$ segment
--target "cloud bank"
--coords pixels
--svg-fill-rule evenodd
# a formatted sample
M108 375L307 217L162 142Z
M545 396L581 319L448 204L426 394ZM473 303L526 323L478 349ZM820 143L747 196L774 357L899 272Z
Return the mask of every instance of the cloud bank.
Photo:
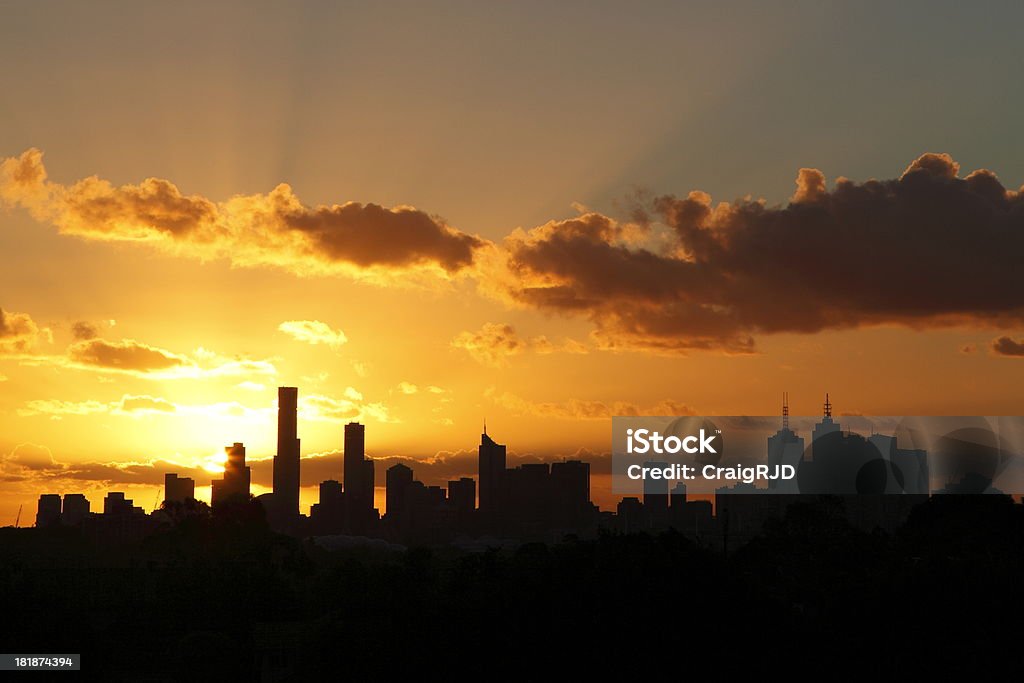
M239 266L276 266L298 274L344 273L354 277L374 279L425 271L447 278L469 267L484 240L452 228L441 219L409 206L386 207L355 202L312 206L303 205L288 184L280 184L267 194L234 197L219 203L200 195L187 195L167 179L149 178L138 184L117 186L95 176L67 185L49 181L40 150L34 149L0 162L0 203L28 209L37 219L54 224L61 233L92 240L144 243L172 253L208 260L222 257Z
M515 306L588 319L593 323L593 346L602 349L676 353L705 348L733 353L754 353L758 335L804 333L891 324L920 328L960 325L1008 327L1024 323L1024 271L1017 262L1024 251L1024 197L1002 185L993 172L979 169L962 177L959 165L947 154L923 154L895 178L859 182L840 177L831 186L819 169L800 168L792 197L781 206L748 197L716 204L704 191L663 195L639 202L625 223L595 212L511 232L499 246L462 232L415 208L354 203L306 206L285 183L266 194L234 197L222 202L184 193L169 181L155 178L119 187L94 176L66 186L49 180L38 149L0 162L0 204L22 207L66 233L88 239L149 244L169 252L205 259L224 258L239 266L278 266L302 275L339 273L372 278L428 272L446 279L462 272L478 278L479 289ZM487 364L499 364L522 351L558 348L558 344L518 338L510 327L490 323L478 332L463 332L453 343ZM314 321L290 321L289 333L302 341L340 345L341 333ZM4 318L0 327L0 353L21 347L34 333L21 320ZM92 341L82 328L80 342Z
M980 170L959 178L959 166L948 155L926 154L914 161L899 178L859 183L840 177L830 191L820 170L801 168L793 198L783 206L768 206L764 201L747 199L715 204L705 192L659 196L638 212L639 224L626 226L596 212L514 233L506 239L507 267L513 277L505 279L507 296L518 304L542 310L588 316L595 324L594 337L603 348L674 352L707 347L736 353L754 351L754 335L787 332L804 333L882 324L900 324L918 328L964 324L1012 325L1024 321L1024 271L1016 264L1024 250L1024 200L1020 192L1006 190L991 171ZM636 226L647 234L638 240Z

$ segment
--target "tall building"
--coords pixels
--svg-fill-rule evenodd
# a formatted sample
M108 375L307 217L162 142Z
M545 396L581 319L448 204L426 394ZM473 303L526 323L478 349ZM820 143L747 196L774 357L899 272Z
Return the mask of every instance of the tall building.
M478 452L479 492L479 509L486 515L491 515L497 512L500 508L506 469L506 446L495 442L487 433L485 423Z
M310 517L314 534L323 535L342 533L345 529L346 516L345 501L342 484L335 480L326 480L319 485L319 502L311 506Z
M816 424L812 432L811 454L813 459L815 456L815 444L824 437L830 434L841 432L841 427L839 423L834 421L832 417L832 405L829 399L827 392L824 405L822 421Z
M76 526L80 525L90 513L90 503L84 494L77 493L64 494L61 516L61 520L64 525Z
M665 479L645 478L643 482L643 506L652 527L658 528L667 526L669 515L669 480ZM642 467L662 469L667 467L669 463L661 462L644 462Z
M104 499L104 506L103 515L108 516L127 515L132 513L136 509L132 499L127 499L124 492L109 492Z
M344 489L350 504L354 504L360 495L365 449L365 426L356 422L349 422L344 429L343 478Z
M237 442L230 446L224 448L228 458L225 466L223 479L212 481L212 487L211 502L214 507L232 498L238 498L242 500L248 500L250 490L251 470L245 463L245 448L243 443Z
M59 523L61 518L61 496L58 494L42 494L39 498L37 509L36 526L41 528L55 525Z
M476 506L476 483L473 478L463 477L457 480L448 481L448 498L456 513L464 517L471 514Z
M365 426L357 422L350 422L345 426L343 468L345 497L349 523L354 531L364 531L374 514L374 494L375 474L373 461L365 457Z
M164 485L164 500L168 503L182 503L187 500L195 498L195 483L193 479L189 477L180 477L175 473L166 473Z
M552 463L550 468L552 513L556 522L563 526L578 526L589 516L593 508L590 498L590 464L577 460Z
M413 481L413 470L404 464L399 463L386 470L386 515L391 519L397 519L406 513L408 493Z
M278 416L277 449L273 464L273 494L275 512L287 518L296 518L299 514L300 458L300 441L297 435L297 411L298 389L294 387L278 387Z
M767 464L771 467L782 465L789 465L795 468L799 467L804 451L804 439L800 437L790 428L789 419L788 393L783 393L782 426L774 435L768 437ZM784 479L769 480L768 488L779 493L799 493L799 488L796 479ZM827 403L828 419L831 420L831 405Z

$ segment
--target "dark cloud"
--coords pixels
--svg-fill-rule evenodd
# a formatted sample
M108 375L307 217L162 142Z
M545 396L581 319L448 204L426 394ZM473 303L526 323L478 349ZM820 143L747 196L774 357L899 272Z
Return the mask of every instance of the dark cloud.
M91 340L97 338L99 334L97 327L91 323L84 321L77 321L72 326L72 335L75 341Z
M342 205L324 206L314 208L296 207L279 213L283 225L308 236L316 250L332 260L346 261L362 267L380 266L403 267L430 262L436 263L450 273L472 264L474 250L484 244L481 240L453 229L422 211L407 206L388 209L378 205L350 202Z
M640 348L658 351L710 348L741 352L752 350L757 333L806 332L890 323L922 327L969 323L1007 324L1024 320L1024 271L1017 263L1024 250L1024 198L1004 188L992 172L982 170L958 178L959 166L947 155L927 154L914 161L898 179L855 182L840 178L830 192L820 171L801 169L792 201L776 208L750 198L714 205L706 193L658 197L650 202L645 239L638 240L605 216L589 214L511 235L506 242L509 270L516 276L507 288L512 299L541 309L588 315L596 325L595 337L607 348Z
M129 339L120 341L109 341L101 339L92 339L73 344L68 350L68 358L74 362L90 366L107 369L136 372L153 372L193 366L193 362L185 357Z
M993 352L999 355L1015 357L1024 357L1024 340L1016 341L1010 337L1006 336L1002 336L992 341L991 346Z

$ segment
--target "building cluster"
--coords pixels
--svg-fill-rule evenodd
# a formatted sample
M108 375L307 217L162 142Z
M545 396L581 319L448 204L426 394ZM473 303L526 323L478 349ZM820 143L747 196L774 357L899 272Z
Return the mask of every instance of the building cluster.
M445 487L418 482L410 465L397 464L387 469L384 480L386 513L382 517L375 505L375 462L365 455L365 426L355 421L345 425L341 478L319 483L319 501L311 506L309 516L299 513L300 445L297 430L298 390L282 386L279 390L277 452L273 459L273 491L257 497L273 529L298 536L342 534L379 537L401 542L446 542L463 535L546 540L570 533L589 534L602 527L627 532L673 528L697 538L743 538L755 535L768 518L781 516L798 495L809 491L846 496L846 507L852 521L867 528L895 528L913 505L928 496L928 465L926 452L897 448L894 437L876 434L866 437L843 431L833 417L827 397L823 419L814 427L810 452L804 450L804 440L789 427L788 406L784 400L781 429L767 439L768 464L800 466L799 480L772 480L770 492L745 483L716 490L713 504L709 495L688 501L685 484L679 482L670 492L667 480L647 479L642 497L624 497L614 513L599 511L590 499L590 463L575 460L508 467L506 446L495 441L484 426L478 451L478 478L463 477L448 481ZM107 494L101 514L91 512L89 501L81 493L40 495L36 526L77 525L108 538L132 539L144 536L165 521L175 505L195 501L195 480L168 472L164 482L164 507L148 515L121 491ZM250 500L251 471L242 442L225 447L226 459L223 477L212 481L212 509ZM861 490L865 462L879 454L899 472L903 496L880 495L894 492L884 488Z
M376 462L366 456L366 426L355 421L345 425L341 477L319 483L319 501L312 505L308 516L300 513L300 443L297 426L298 390L294 387L279 387L277 449L273 462L273 491L255 498L264 508L269 524L276 530L297 535L369 535L401 541L425 542L446 541L462 534L486 534L525 537L548 537L557 533L595 529L599 513L590 500L590 464L579 461L528 464L507 468L505 446L495 442L484 429L479 448L479 482L469 476L453 479L445 486L427 485L415 478L413 469L405 464L395 464L384 473L385 513L382 517L375 504ZM109 492L102 513L93 513L84 494L45 494L40 497L36 525L42 527L59 524L83 527L109 537L132 539L146 535L166 520L171 504L183 504L195 499L195 480L170 473L165 475L163 508L148 515L122 492ZM245 444L237 442L225 448L226 458L223 476L211 482L211 507L215 510L234 502L250 500L251 468L247 465Z

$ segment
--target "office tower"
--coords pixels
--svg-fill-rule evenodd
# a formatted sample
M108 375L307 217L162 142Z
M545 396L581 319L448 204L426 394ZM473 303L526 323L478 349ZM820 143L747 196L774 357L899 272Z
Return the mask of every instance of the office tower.
M364 532L376 518L374 498L375 473L373 460L365 458L365 426L355 421L345 425L343 466L344 474L344 487L348 524L353 532Z
M294 387L278 387L278 416L277 449L273 464L273 475L274 511L285 519L296 518L299 514L300 458L300 441L297 436L297 411L298 389Z
M686 484L680 481L670 490L670 508L674 509L678 508L683 509L687 501L687 489Z
M878 452L882 459L887 462L890 479L886 493L926 494L930 493L930 486L926 451L919 449L903 449L898 447L896 436L874 433L868 437L868 441Z
M343 488L341 483L336 480L324 480L319 486L319 503L321 506L334 507L339 506L344 498Z
M130 514L134 508L132 499L127 499L124 492L109 492L104 499L104 508L103 513L105 516Z
M369 459L364 459L362 465L362 476L360 482L362 489L359 497L361 508L368 514L374 510L375 474L375 466L373 460Z
M616 515L619 521L621 530L626 533L632 533L637 531L646 526L642 522L644 510L644 506L637 497L632 497L628 496L621 499L616 508Z
M556 510L560 510L564 514L575 516L585 512L589 512L591 507L590 496L590 464L576 460L569 461L552 463L550 471L553 500Z
M492 515L500 509L502 493L506 469L506 446L495 442L487 433L485 423L478 452L479 494L479 508L483 514Z
M789 425L788 393L783 393L782 426L773 436L768 437L767 460L769 467L787 465L797 468L802 460L804 451L804 439L796 435ZM799 488L796 479L778 479L768 481L768 488L779 493L799 493ZM831 407L826 398L828 419L831 420Z
M166 503L182 503L187 500L195 498L195 483L193 479L188 477L179 477L174 473L166 473L164 485L164 499Z
M56 525L61 520L61 496L58 494L42 494L39 498L37 507L36 526L40 528Z
M667 525L668 521L669 487L669 480L660 478L656 479L652 477L643 479L643 506L652 527L661 527ZM662 462L645 462L642 467L649 468L665 469L669 464Z
M363 488L362 481L365 470L363 465L365 450L365 426L356 422L349 422L344 429L344 447L343 462L344 488L349 506L360 506L362 502L361 497Z
M212 481L212 490L211 501L213 506L217 506L233 498L243 501L247 501L249 497L251 474L251 470L245 463L245 448L242 443L237 442L230 446L224 448L228 458L225 466L223 479Z
M822 421L816 424L812 432L811 454L813 459L815 456L815 444L824 437L830 434L841 432L841 427L839 423L834 421L832 417L832 405L829 399L829 395L826 392Z
M346 516L345 501L342 484L335 480L326 480L319 485L319 502L313 505L310 512L311 523L315 534L328 535L342 533L345 529Z
M401 463L393 466L386 471L386 514L389 519L396 519L404 515L407 509L408 492L413 480L413 470L407 466Z
M90 503L84 494L78 493L73 494L65 494L63 498L63 504L61 516L61 520L63 524L73 526L79 526L89 514L90 510Z
M476 483L474 479L466 477L456 480L448 481L448 499L454 509L458 515L466 516L472 513L476 506Z

